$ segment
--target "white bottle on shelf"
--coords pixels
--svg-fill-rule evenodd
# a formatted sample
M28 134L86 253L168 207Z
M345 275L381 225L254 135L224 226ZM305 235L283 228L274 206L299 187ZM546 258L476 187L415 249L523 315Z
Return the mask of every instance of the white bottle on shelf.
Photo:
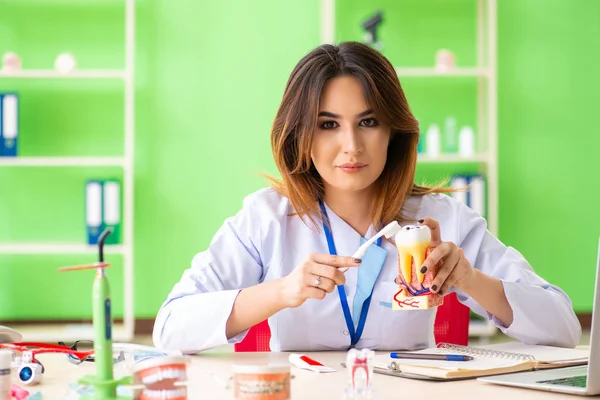
M427 157L428 156L432 158L436 158L440 155L441 147L441 134L439 126L436 124L431 124L428 128L426 135L426 140L425 144Z
M461 157L472 157L475 152L475 135L473 129L469 126L463 126L460 131L459 136L459 153Z
M447 153L456 153L458 149L457 131L456 124L456 119L450 116L445 119L444 134L444 146L443 151Z

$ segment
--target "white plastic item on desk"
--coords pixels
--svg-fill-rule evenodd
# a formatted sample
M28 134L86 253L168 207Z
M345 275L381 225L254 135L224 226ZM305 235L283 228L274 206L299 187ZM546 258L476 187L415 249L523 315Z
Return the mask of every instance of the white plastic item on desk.
M475 149L475 135L473 129L469 126L463 126L460 131L459 136L459 153L461 157L470 157L474 155Z
M426 134L426 139L425 143L426 149L426 154L430 157L434 158L439 156L441 151L441 134L439 126L436 124L431 124L428 128Z
M318 361L307 356L303 354L293 353L289 355L289 360L291 364L298 368L309 370L315 372L322 373L329 372L333 372L337 371L333 368L326 366Z
M18 342L22 341L22 334L12 329L5 326L0 325L0 343L3 343Z
M375 398L372 382L373 372L373 361L375 356L375 352L369 349L364 349L358 350L353 348L348 351L346 358L346 365L349 375L349 387L347 387L342 397L345 400L371 400Z
M0 400L11 400L12 396L11 373L12 351L3 348L0 352Z

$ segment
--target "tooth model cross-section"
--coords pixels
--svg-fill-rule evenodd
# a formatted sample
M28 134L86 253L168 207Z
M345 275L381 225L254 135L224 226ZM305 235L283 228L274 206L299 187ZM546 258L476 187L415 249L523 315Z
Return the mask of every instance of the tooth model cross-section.
M398 267L400 279L399 289L392 299L392 308L395 310L406 310L429 309L443 304L443 297L438 294L432 293L429 288L437 272L438 266L429 266L425 274L420 271L425 261L431 250L431 232L427 226L408 225L403 227L395 236L395 241L398 251Z

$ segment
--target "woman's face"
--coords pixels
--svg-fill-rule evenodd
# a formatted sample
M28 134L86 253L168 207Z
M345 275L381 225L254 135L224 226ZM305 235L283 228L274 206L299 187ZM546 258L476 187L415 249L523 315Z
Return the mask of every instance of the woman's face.
M311 153L312 162L323 180L326 190L349 192L363 191L371 186L383 171L386 161L388 144L390 139L390 128L378 121L366 102L361 84L356 78L348 76L341 76L329 80L325 85L321 94L318 122L312 146Z

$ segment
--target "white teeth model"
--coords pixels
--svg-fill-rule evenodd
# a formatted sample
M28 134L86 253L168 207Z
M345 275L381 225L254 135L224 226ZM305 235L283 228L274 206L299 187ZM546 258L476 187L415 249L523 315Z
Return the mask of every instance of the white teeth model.
M179 389L167 390L144 390L143 393L144 398L168 399L186 398L187 394L187 388L177 388Z
M142 383L147 386L154 384L163 380L167 380L167 379L171 380L184 381L187 379L186 375L186 371L179 369L174 369L163 369L156 372L150 375L144 376L142 379Z
M157 381L155 373L151 375L143 376L142 381L144 385L148 385L153 383Z
M412 280L412 262L414 259L414 266L419 283L422 284L424 280L424 274L419 271L424 263L427 249L431 244L431 234L430 230L427 226L405 225L395 236L395 242L397 247L400 264L400 268L405 281L410 284Z
M178 374L178 378L183 381L186 380L187 380L187 375L186 370L177 369Z

